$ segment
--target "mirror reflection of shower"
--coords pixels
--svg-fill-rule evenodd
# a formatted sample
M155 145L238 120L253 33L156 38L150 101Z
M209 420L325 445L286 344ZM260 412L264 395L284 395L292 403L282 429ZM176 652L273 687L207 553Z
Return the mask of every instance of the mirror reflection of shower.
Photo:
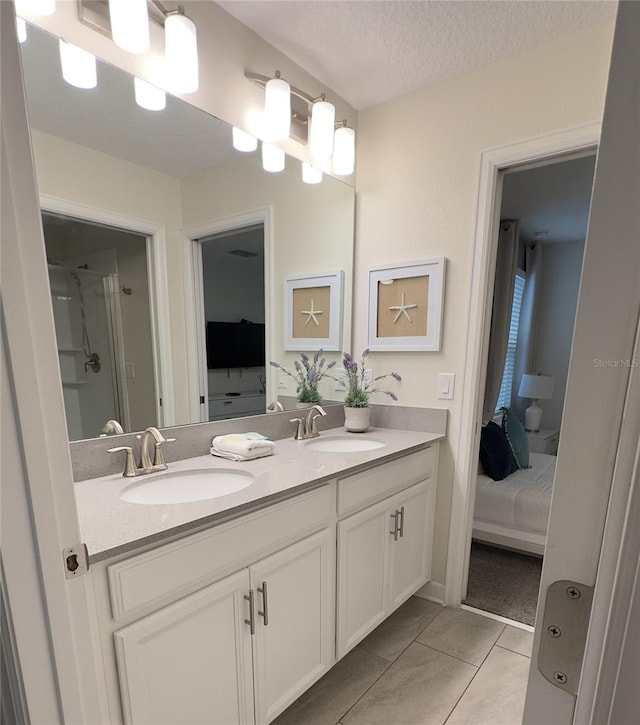
M151 342L151 320L145 236L136 233L59 214L43 212L43 226L49 266L49 275L69 440L75 440L140 429L157 424L154 365Z

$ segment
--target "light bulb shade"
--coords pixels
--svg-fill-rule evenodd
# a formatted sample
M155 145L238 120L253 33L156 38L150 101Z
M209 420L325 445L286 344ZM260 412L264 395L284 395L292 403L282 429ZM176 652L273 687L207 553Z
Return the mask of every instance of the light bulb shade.
M169 88L177 93L191 93L197 91L199 83L197 41L195 24L183 14L175 13L167 16L165 20L165 56Z
M112 37L115 44L126 51L137 54L146 52L150 49L149 26L149 20L146 0L109 0L109 7Z
M166 95L165 91L137 77L134 77L134 90L136 103L141 107L148 110L155 111L163 110L166 106Z
M335 107L327 101L321 100L315 102L312 107L311 123L309 135L309 150L312 158L316 164L322 167L326 167L330 161L333 149L335 118Z
M528 398L536 400L541 399L548 399L552 398L555 378L550 376L535 375L529 374L523 374L518 393L520 397Z
M335 130L334 139L332 166L333 172L338 175L349 175L354 172L355 158L355 130L346 126L341 126Z
M89 89L94 88L97 84L97 78L96 61L95 56L84 50L61 39L59 39L59 46L62 74L66 82L76 87L84 89Z
M321 170L306 162L302 162L302 179L304 183L311 184L317 184L321 182L323 177L323 174Z
M16 14L20 15L24 14L28 15L41 16L52 15L55 11L55 0L15 0L15 6Z
M17 38L19 43L24 43L27 39L27 28L25 20L17 16L16 20L16 24Z
M289 137L291 126L291 97L289 84L281 78L273 78L265 83L264 128L264 137L269 141L285 140Z
M273 172L279 172L285 169L285 154L283 150L271 144L263 142L262 147L262 163L264 171Z
M232 141L234 149L243 152L251 152L256 150L258 142L257 138L237 127L232 127Z

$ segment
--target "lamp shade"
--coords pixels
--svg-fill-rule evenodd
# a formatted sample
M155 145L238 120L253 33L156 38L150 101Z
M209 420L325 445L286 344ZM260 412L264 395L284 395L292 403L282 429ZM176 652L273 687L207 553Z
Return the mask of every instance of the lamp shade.
M19 43L24 43L27 39L27 28L25 20L17 16L16 20L16 24L17 36Z
M28 14L26 15L43 16L52 15L55 11L55 0L15 0L15 9L17 15Z
M290 135L291 123L291 97L289 84L277 75L265 83L264 128L264 138L268 141L286 140Z
M324 100L320 100L313 103L309 136L309 151L314 162L318 166L325 169L329 166L333 150L335 117L335 107L330 103Z
M177 93L191 93L197 91L199 83L198 58L196 26L189 18L180 13L170 13L165 20L165 57L170 89Z
M97 78L96 61L95 56L84 50L61 39L59 39L59 46L62 74L65 81L76 87L84 89L89 89L94 88L97 84Z
M306 162L302 162L302 179L304 183L311 184L317 184L321 182L323 178L323 174L321 170Z
M537 400L540 399L548 399L552 398L555 378L550 376L535 375L529 374L523 374L518 393L520 397L528 398Z
M355 131L345 124L335 129L332 164L333 172L338 175L349 175L353 173L355 160Z
M232 129L232 142L234 149L243 152L251 152L257 150L257 138L241 129L234 126Z
M141 107L148 110L155 111L163 110L166 106L166 93L161 89L137 77L134 77L134 90L136 103Z
M109 8L112 38L115 44L126 51L137 54L143 53L149 50L150 45L149 30L149 20L146 0L109 0Z
M264 171L273 172L279 172L285 169L285 152L274 145L263 142L262 145L262 163Z

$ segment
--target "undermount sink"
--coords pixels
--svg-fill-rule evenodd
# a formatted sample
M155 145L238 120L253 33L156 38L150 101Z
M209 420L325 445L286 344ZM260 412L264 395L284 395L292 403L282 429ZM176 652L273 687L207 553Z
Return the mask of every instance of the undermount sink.
M168 472L143 479L125 487L120 494L121 499L130 503L145 504L176 504L193 502L216 498L230 494L246 488L253 482L254 478L250 473L220 469L195 469L176 472Z
M357 434L353 434L349 436L327 437L321 437L306 444L308 448L315 451L331 453L338 453L359 452L377 449L383 447L387 444L374 438L362 437Z

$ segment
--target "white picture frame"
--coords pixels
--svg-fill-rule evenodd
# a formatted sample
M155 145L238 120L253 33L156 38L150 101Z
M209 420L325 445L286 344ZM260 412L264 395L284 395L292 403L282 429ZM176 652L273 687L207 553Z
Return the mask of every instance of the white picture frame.
M441 257L395 265L376 266L369 269L368 348L372 351L439 351L441 347L441 336L444 300L444 279L446 259ZM391 286L397 283L395 290Z
M320 349L327 352L342 351L343 284L343 270L284 277L284 299L283 303L284 319L283 335L284 349L288 351L314 351ZM311 295L315 292L321 297L321 302L317 304Z

